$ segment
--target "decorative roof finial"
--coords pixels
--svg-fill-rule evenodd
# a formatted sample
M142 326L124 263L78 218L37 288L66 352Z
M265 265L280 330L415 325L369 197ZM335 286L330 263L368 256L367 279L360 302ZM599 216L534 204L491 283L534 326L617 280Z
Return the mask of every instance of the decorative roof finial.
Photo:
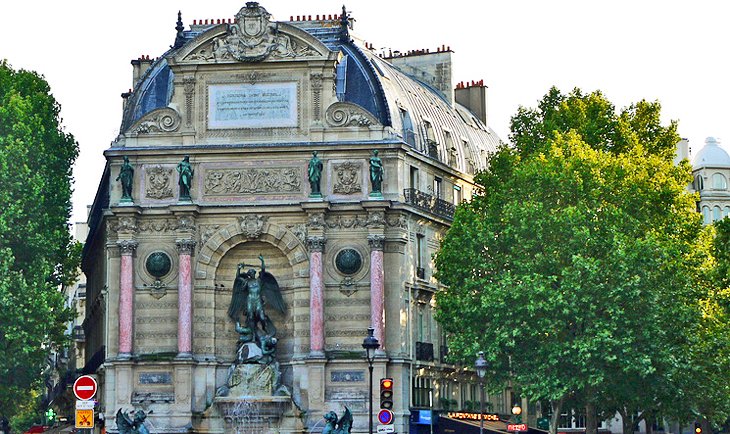
M181 11L179 11L176 26L175 28L177 32L173 48L177 49L183 46L185 42L185 39L183 33L184 28L181 16Z
M349 17L347 13L344 3L342 7L342 12L340 18L340 40L343 42L349 42Z

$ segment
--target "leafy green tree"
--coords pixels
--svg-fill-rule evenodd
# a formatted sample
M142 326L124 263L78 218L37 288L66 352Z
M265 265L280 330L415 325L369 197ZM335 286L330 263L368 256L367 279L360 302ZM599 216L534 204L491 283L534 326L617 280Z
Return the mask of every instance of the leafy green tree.
M72 135L63 131L59 115L60 107L51 94L47 82L37 73L14 69L4 61L0 63L0 313L0 395L0 413L10 417L18 411L17 398L37 384L50 349L57 348L65 342L65 322L71 318L71 313L64 305L64 297L59 288L74 281L79 263L79 248L72 243L68 228L73 164L78 154L78 146Z
M521 108L511 122L513 147L503 146L491 159L489 169L476 177L484 193L459 209L436 257L437 277L449 288L437 294L437 318L450 335L450 352L468 362L481 349L492 362L495 387L513 379L523 395L533 400L550 400L553 410L550 432L555 433L560 412L566 402L582 402L591 416L611 397L629 397L627 381L642 381L642 399L668 399L656 386L681 372L683 360L674 353L688 346L700 314L699 299L703 297L702 270L710 254L699 216L695 211L695 197L684 189L692 179L688 163L671 164L677 140L676 124L660 125L660 104L642 101L618 112L599 92L584 95L579 89L565 96L553 87L535 109ZM657 402L641 401L641 406L655 408Z

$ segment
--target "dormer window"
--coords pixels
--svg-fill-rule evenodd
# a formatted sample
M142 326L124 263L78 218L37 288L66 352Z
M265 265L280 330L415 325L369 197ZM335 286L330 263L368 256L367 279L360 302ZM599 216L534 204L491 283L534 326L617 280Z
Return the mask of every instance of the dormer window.
M415 146L415 137L412 120L407 110L400 108L401 119L403 128L403 138L405 142L411 146Z
M344 101L346 90L347 85L346 80L346 76L348 56L344 55L336 67L336 96L339 101Z

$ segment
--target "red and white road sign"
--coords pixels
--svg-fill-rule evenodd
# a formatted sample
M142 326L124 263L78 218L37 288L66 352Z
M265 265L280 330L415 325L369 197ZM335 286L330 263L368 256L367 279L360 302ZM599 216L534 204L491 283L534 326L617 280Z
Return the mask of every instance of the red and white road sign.
M76 397L81 400L88 400L92 398L97 392L97 384L96 380L92 377L88 375L83 375L77 379L74 383L73 387L73 391Z

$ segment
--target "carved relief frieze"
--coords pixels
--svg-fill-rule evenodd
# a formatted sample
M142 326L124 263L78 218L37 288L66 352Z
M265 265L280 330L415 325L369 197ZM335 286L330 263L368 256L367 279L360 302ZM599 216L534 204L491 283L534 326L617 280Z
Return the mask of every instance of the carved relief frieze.
M332 217L328 218L326 222L327 226L332 229L349 229L362 228L366 227L366 221L356 215L352 216L342 215Z
M206 195L213 196L255 194L289 194L302 192L302 182L301 169L293 167L273 167L268 168L224 169L208 169L205 174L204 191Z
M361 176L362 172L362 163L347 162L334 165L335 181L334 179L333 193L340 194L351 194L360 193L362 190Z
M394 228L406 229L408 228L406 215L401 214L393 216L389 216L386 218L386 222L389 227Z
M322 228L326 225L324 213L315 213L309 214L307 226L312 229L317 229Z
M234 62L259 62L265 59L288 59L320 55L317 51L303 41L280 32L277 24L269 22L271 15L262 7L254 2L249 2L236 14L236 22L228 25L225 33L215 38L200 47L187 56L185 60L217 63Z
M131 233L139 231L135 217L124 216L115 220L113 219L107 221L107 232L124 232Z
M385 215L384 211L374 211L369 213L367 219L366 226L371 227L385 227Z
M378 123L377 119L363 108L356 104L345 102L336 102L328 107L325 114L325 118L329 126L338 127L348 127L352 126L359 127L368 127Z
M146 198L161 199L173 197L173 192L171 184L173 173L172 174L173 169L169 167L164 167L158 164L158 165L146 168Z
M149 233L156 232L171 232L179 230L190 231L195 232L194 218L191 216L180 216L176 219L147 219L140 221L137 225L137 230L140 232L145 232Z
M130 135L138 135L156 133L167 133L177 131L180 125L181 119L179 113L174 109L167 107L156 109L145 115L138 121L135 124L130 130Z
M239 218L239 224L243 235L250 239L255 239L259 238L262 234L264 230L264 226L268 218L267 216L257 215L247 215Z

